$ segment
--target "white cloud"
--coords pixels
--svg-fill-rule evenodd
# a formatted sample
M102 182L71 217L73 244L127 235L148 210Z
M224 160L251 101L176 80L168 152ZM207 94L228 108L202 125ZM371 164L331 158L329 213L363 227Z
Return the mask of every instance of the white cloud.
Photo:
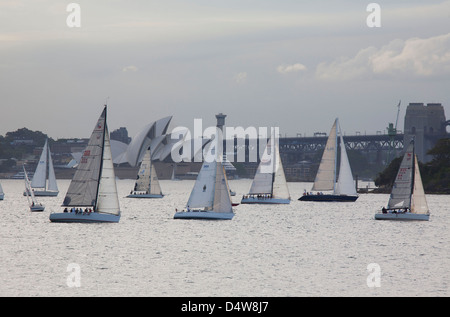
M286 74L288 73L295 72L306 71L307 69L305 65L298 63L291 65L281 65L277 67L277 71L282 74Z
M237 74L234 78L236 83L238 84L242 84L246 82L247 80L247 73L245 72L241 72Z
M138 68L136 66L132 65L128 66L127 66L122 69L123 72L137 72L138 70Z
M367 77L380 76L385 76L407 78L416 77L423 78L436 77L444 75L450 75L450 33L443 35L423 39L419 38L411 38L407 40L393 40L388 44L379 49L372 47L367 48L360 51L352 58L341 58L330 63L321 63L317 66L316 73L317 78L325 80L340 80L359 79Z

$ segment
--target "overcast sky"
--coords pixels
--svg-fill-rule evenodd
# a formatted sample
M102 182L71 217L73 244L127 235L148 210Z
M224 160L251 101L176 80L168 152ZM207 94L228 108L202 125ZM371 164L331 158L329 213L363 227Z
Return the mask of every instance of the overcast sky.
M174 115L170 128L185 126L192 129L194 118L203 118L204 128L215 123L215 113L224 112L228 126L259 127L278 126L283 135L294 136L298 133L311 135L316 131L329 131L336 116L346 134L362 133L373 134L395 121L398 101L402 101L399 129L403 129L403 116L409 102L442 103L450 117L450 1L421 1L399 0L377 1L381 8L381 28L367 27L367 6L371 1L329 0L323 1L301 0L79 0L81 27L68 28L66 20L70 13L65 10L70 1L54 0L0 0L0 135L23 127L44 132L53 138L89 136L107 98L109 107L108 120L110 130L125 126L132 137L150 122L170 115Z

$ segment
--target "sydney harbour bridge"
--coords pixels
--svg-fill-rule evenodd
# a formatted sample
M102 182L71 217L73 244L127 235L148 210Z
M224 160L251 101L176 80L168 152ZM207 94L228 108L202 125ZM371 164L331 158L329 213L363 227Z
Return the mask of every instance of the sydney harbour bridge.
M377 134L375 135L352 135L343 137L347 151L357 151L370 156L380 164L382 160L390 157L391 159L402 152L404 144L404 138L403 134L397 134L393 137L386 134ZM308 159L316 155L322 153L327 141L327 136L315 136L313 137L279 137L279 144L280 154L284 164L294 164ZM229 149L229 144L224 143L225 151L229 160L233 162L237 162L241 161L239 154L245 152L245 162L252 162L251 153L256 150L261 154L261 145L265 147L265 142L261 142L247 139L243 140L235 139L233 149ZM234 158L229 157L234 152Z

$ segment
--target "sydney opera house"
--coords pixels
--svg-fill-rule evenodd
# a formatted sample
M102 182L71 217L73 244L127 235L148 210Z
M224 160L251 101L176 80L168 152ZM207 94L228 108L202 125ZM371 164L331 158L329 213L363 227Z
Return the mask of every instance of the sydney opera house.
M172 116L170 116L158 120L149 124L143 128L138 134L134 136L129 144L114 140L111 140L112 153L114 164L120 165L128 163L132 167L138 166L146 150L150 147L153 161L161 161L172 162L171 156L172 152L176 152L178 160L186 162L191 162L201 149L196 152L188 151L183 154L182 147L186 145L193 150L192 139L187 139L188 134L188 130L184 128L175 128L171 133L167 133ZM210 141L205 138L202 143L202 148Z
M112 140L111 143L114 163L119 165L127 163L132 167L137 166L142 159L145 151L150 147L152 155L152 160L164 161L170 155L173 144L180 140L172 140L170 134L166 134L172 117L171 115L151 123L146 126L136 135L132 139L131 144L126 144L119 141Z

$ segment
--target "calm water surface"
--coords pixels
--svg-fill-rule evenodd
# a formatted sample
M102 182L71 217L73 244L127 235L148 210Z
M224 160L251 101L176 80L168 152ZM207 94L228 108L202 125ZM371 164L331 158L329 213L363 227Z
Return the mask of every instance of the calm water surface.
M387 203L388 195L363 195L354 203L318 203L297 201L303 190L312 187L307 183L288 183L293 201L287 206L241 205L235 208L236 216L230 221L172 220L176 208L181 209L186 205L194 181L160 181L165 195L164 199L142 200L124 198L133 186L134 180L117 180L122 216L119 224L58 224L49 222L49 213L62 211L60 207L69 184L68 180L59 180L60 194L55 198L44 197L39 200L46 205L46 212L31 214L28 209L26 197L22 196L24 186L22 180L1 180L6 196L0 203L0 296L399 296L449 296L450 270L449 228L450 212L450 196L428 195L428 203L432 213L429 222L383 222L373 220L374 213ZM378 264L381 270L380 287L368 287L367 280L370 273L366 267L372 263ZM229 185L238 194L232 199L237 202L250 188L251 180L232 180ZM73 264L80 268L80 287L69 287L67 281L74 274L71 270Z

